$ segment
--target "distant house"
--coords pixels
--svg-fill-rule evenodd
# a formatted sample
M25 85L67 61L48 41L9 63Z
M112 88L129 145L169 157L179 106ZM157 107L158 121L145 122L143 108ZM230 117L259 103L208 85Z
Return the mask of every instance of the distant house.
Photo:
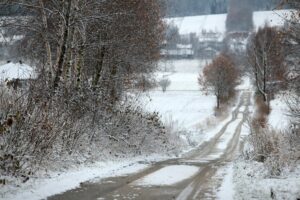
M234 52L245 52L246 50L247 45L248 41L249 38L251 33L249 32L245 32L242 31L238 32L231 32L227 33L225 40L226 46L230 48L228 49Z
M202 58L205 59L210 58L214 58L221 50L223 46L223 42L224 36L222 33L211 31L205 31L203 30L200 35L199 37L199 41L198 46L197 53L201 59Z
M180 59L184 58L189 59L194 58L194 53L195 55L192 44L177 44L175 48L169 49L162 49L161 52L161 56L166 58L175 59Z

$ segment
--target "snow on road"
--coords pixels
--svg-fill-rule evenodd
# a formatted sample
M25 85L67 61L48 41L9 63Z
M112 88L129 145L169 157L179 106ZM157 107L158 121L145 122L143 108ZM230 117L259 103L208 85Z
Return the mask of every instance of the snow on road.
M209 63L209 60L186 59L181 59L183 60L173 60L161 61L159 64L159 71L155 74L156 78L156 80L161 80L159 79L165 78L169 79L171 81L171 85L166 89L169 91L199 91L200 87L198 83L198 79L199 75L202 71L203 67L208 63ZM161 90L159 87L155 89L157 90Z
M192 177L199 172L199 167L194 166L180 165L170 165L172 166L167 166L154 172L154 173L148 175L134 182L133 185L142 186L162 186L173 185L183 181Z
M159 112L161 115L163 120L167 121L171 119L172 120L176 121L181 125L187 129L192 129L195 125L201 121L203 121L207 118L214 115L213 109L215 105L215 97L203 95L200 91L167 91L165 94L160 91L154 91L150 93L151 100L146 105L146 109Z
M164 94L159 87L150 92L142 98L144 103L146 110L158 112L165 123L169 123L171 121L175 122L180 126L192 133L191 137L198 141L202 140L204 135L199 134L198 125L205 122L209 118L214 118L214 108L216 104L216 101L214 96L201 91L198 82L199 73L202 73L202 68L210 61L206 60L198 60L177 60L160 62L159 67L160 71L156 73L156 79L159 80L163 77L167 78L172 82Z
M225 168L221 169L218 173L222 173L218 176L224 177L220 188L218 188L217 195L217 199L220 200L233 200L234 198L234 194L233 177L233 167L234 166L230 165Z
M288 128L289 122L288 111L288 107L286 103L286 99L284 94L280 94L275 96L275 99L270 102L271 110L270 114L268 118L269 124L274 128L280 130L284 130Z

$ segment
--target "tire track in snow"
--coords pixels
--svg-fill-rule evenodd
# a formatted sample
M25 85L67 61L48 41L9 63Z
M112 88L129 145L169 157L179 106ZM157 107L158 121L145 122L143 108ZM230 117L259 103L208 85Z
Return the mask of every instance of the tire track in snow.
M233 113L232 120L226 124L220 132L213 140L214 146L209 150L208 154L214 154L213 150L218 146L218 143L222 142L223 137L229 139L223 152L215 158L212 162L207 164L207 165L192 181L189 185L182 190L177 197L176 200L202 199L214 199L215 196L212 185L217 183L212 183L212 177L216 172L218 168L216 167L221 165L227 161L231 161L233 159L238 146L242 127L246 120L249 110L248 108L250 104L250 93L243 93L241 102L238 106Z

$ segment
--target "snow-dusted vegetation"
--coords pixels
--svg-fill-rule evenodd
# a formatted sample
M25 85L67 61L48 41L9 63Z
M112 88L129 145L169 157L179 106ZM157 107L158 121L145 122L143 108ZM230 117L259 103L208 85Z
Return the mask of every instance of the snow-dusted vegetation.
M227 14L218 14L214 15L192 16L186 17L174 18L170 18L166 19L168 23L172 23L179 28L179 33L184 35L186 34L195 33L199 35L204 31L202 30L209 31L218 32L222 34L221 37L224 37L226 32L226 20ZM257 29L264 26L266 22L271 26L282 26L285 21L285 17L289 17L290 11L288 10L275 10L273 11L258 11L253 13L253 17L254 27Z
M219 0L198 3L194 6L206 5L201 12L206 12L210 9L212 13L229 12L225 14L168 18L164 18L164 2L156 0L145 0L129 1L119 0L101 1L61 0L39 1L8 0L0 5L0 41L0 198L7 199L94 199L274 199L300 199L300 193L299 62L300 36L299 13L300 5L297 0L284 1L280 4L261 3L257 0ZM265 9L272 4L276 8L271 11L252 11L259 5ZM183 13L193 10L187 5ZM182 0L176 4L185 5Z
M158 5L156 1L144 1L143 5L136 2L112 1L54 1L32 1L25 5L22 1L7 1L6 5L18 5L22 7L20 15L25 15L24 18L2 18L1 25L7 36L24 35L9 45L9 52L16 57L12 60L19 60L19 64L10 63L0 66L1 74L0 103L0 184L4 187L17 186L50 171L57 171L87 164L103 160L115 160L132 158L143 155L144 157L155 154L167 155L172 154L180 150L179 144L180 138L172 135L162 122L157 113L145 111L137 102L131 92L143 88L151 79L151 74L155 69L163 32L163 27ZM34 69L23 63L22 60L34 64ZM137 83L141 83L142 88L138 88ZM105 16L111 16L108 21Z

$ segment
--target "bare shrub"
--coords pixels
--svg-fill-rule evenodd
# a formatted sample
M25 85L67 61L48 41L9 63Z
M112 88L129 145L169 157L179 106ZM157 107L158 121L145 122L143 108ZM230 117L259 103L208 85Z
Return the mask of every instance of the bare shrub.
M262 96L258 95L256 96L255 97L256 110L255 114L254 119L253 118L255 124L260 126L261 127L266 127L267 123L267 118L270 113L271 109L270 111L271 108L267 105Z
M250 158L255 160L259 162L263 162L272 176L279 176L286 169L294 167L295 163L299 158L299 151L300 149L298 143L300 138L298 136L297 140L294 135L289 132L281 132L268 128L262 128L258 123L258 126L255 122L250 125L251 134L249 140L250 143L253 148L250 154Z
M161 79L158 83L161 88L163 92L166 92L167 87L169 87L171 83L172 82L168 79L166 78L162 78L164 79Z
M239 76L238 71L231 58L224 54L220 54L216 59L212 61L212 63L206 66L203 71L203 75L201 74L200 73L198 80L199 84L203 87L203 89L212 91L212 93L216 96L217 100L217 107L219 110L221 102L226 102L233 97L235 92L234 89L237 84L238 76Z
M63 93L58 91L53 99L50 100L41 96L24 95L24 93L16 93L6 89L0 90L0 102L4 102L0 106L1 119L0 128L0 175L12 175L16 177L23 177L26 181L38 168L46 168L63 165L66 167L70 165L70 162L76 163L81 160L90 161L97 159L108 157L122 157L174 151L176 144L170 140L167 132L157 113L149 113L145 112L130 99L121 102L112 107L109 101L104 101L98 96L93 94L93 90L73 90L70 88L65 88ZM36 80L34 85L39 87L30 87L31 94L40 93L39 80Z

